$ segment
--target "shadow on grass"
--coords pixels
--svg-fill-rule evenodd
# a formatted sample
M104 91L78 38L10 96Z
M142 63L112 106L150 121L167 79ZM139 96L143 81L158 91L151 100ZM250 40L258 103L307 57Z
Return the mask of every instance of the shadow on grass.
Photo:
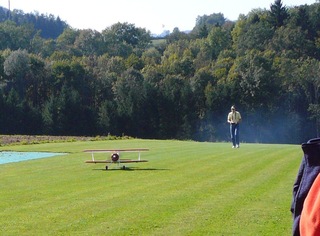
M118 168L114 167L116 168L111 168L107 170L104 168L98 169L94 169L92 170L99 171L107 171L105 172L114 171L162 171L169 170L171 169L155 168L147 168L131 167L127 167L124 169L120 167Z

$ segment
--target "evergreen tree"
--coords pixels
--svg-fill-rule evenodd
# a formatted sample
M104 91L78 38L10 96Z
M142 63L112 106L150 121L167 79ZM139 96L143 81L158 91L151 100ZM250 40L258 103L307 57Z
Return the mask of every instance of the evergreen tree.
M290 17L289 16L288 9L284 6L282 5L282 1L280 0L275 0L274 4L271 4L270 9L269 16L269 20L272 25L276 28L278 28L284 25L286 20Z

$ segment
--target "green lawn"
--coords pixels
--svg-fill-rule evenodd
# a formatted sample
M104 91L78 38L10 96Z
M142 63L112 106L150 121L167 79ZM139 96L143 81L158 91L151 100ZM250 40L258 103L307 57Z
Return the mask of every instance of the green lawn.
M67 155L0 165L0 235L176 235L290 235L292 222L290 210L292 185L294 181L301 161L302 151L300 145L242 144L240 149L232 149L230 143L202 143L189 141L157 140L143 140L134 139L128 140L58 143L1 147L1 150L70 152ZM130 169L122 170L112 167L106 172L104 164L87 164L83 162L91 158L89 153L83 153L83 149L100 149L103 148L149 148L151 151L141 153L143 159L149 159L148 163L136 163L128 165ZM137 158L137 153L125 154L121 157L128 158Z

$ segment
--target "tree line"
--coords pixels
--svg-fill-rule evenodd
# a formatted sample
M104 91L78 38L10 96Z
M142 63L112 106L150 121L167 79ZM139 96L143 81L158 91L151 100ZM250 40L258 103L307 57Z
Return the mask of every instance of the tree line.
M320 3L290 7L284 6L280 0L275 0L268 9L254 9L246 15L240 15L236 22L228 21L222 13L198 16L194 27L190 33L185 33L176 28L165 38L152 38L150 31L130 23L117 23L99 32L91 29L79 30L66 25L62 32L56 37L43 37L34 24L26 23L18 24L10 19L1 20L0 27L0 134L32 134L85 136L104 135L126 135L142 138L169 139L190 139L200 141L225 141L230 139L226 117L231 105L236 105L243 118L240 140L248 142L300 143L319 135L320 111L319 99L320 77Z

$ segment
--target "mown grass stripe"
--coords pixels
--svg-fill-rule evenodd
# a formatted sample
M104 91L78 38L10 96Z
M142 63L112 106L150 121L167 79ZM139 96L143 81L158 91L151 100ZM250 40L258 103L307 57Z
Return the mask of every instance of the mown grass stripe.
M69 152L68 156L4 165L0 165L1 190L4 194L0 194L0 230L8 235L26 235L30 233L40 235L98 235L102 234L123 235L289 235L291 231L291 215L289 211L291 200L291 190L301 159L301 146L284 145L243 144L240 149L231 149L230 143L202 143L189 141L155 140L116 140L112 141L81 142L62 144L46 144L12 147L17 150ZM148 163L135 164L127 170L104 170L104 165L88 165L83 162L91 156L82 152L85 148L150 148L149 152L143 153L143 159L149 159Z

